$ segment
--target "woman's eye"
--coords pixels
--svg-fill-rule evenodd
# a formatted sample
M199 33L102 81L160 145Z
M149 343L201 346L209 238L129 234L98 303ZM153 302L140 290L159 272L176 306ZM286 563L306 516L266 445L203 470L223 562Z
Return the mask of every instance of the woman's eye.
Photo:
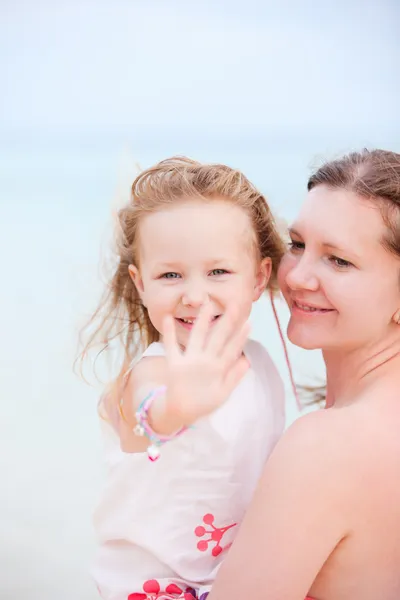
M336 267L343 268L348 268L353 266L354 265L350 262L346 260L335 256L332 256L328 258Z
M181 276L177 273L173 272L168 272L164 274L159 278L172 279L178 278Z
M291 252L293 252L300 251L305 249L305 244L302 242L291 240L293 241L289 242L289 248Z
M210 272L211 275L217 275L215 276L227 274L229 272L224 269L215 269Z

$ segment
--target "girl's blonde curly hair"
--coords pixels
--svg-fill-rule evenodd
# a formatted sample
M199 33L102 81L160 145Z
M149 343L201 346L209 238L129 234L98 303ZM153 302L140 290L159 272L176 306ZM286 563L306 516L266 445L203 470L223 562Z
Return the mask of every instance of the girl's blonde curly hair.
M159 340L160 334L152 324L146 308L142 303L129 273L129 265L138 265L138 242L140 222L143 215L171 206L175 203L195 199L211 202L216 199L230 202L243 208L249 215L254 231L255 248L260 259L270 256L272 263L272 272L268 288L273 291L277 290L277 269L284 251L284 243L278 231L272 214L265 198L255 186L239 171L222 164L203 164L185 157L173 157L162 161L141 173L133 183L129 203L118 211L115 244L117 261L114 273L96 310L80 334L86 338L83 351L78 359L82 363L89 350L100 343L100 352L109 349L111 341L120 340L125 353L118 368L119 373L114 384L120 384L127 368L142 350L151 343Z

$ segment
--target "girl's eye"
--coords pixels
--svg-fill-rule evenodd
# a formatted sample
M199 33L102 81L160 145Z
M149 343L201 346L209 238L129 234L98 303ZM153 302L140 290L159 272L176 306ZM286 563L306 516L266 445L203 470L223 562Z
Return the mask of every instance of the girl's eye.
M332 262L336 267L344 269L347 268L354 266L352 263L346 260L332 255L332 256L329 257L330 262Z
M215 269L211 271L210 274L213 275L217 276L226 274L229 272L224 269Z
M181 276L177 273L173 272L168 272L164 274L159 278L171 279L175 279L180 277Z
M294 253L295 252L300 251L305 249L305 244L302 242L292 240L289 244L289 247L290 251Z

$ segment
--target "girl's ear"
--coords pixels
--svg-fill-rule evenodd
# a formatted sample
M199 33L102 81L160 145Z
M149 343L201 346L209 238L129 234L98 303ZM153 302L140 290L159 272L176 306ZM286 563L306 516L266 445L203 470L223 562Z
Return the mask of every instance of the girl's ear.
M272 268L272 262L271 258L267 257L262 260L259 265L256 275L256 283L254 288L253 299L254 302L258 300L267 287L269 280L271 276Z
M144 296L145 296L143 281L139 270L135 265L131 264L128 268L129 274L137 290L143 305L145 306Z

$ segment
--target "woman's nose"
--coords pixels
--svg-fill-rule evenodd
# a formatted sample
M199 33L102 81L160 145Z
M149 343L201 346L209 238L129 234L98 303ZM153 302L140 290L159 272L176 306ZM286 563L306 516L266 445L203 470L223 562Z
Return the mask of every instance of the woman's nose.
M286 275L286 283L291 290L299 290L301 289L313 291L317 290L319 286L319 281L312 263L302 255L288 271Z

